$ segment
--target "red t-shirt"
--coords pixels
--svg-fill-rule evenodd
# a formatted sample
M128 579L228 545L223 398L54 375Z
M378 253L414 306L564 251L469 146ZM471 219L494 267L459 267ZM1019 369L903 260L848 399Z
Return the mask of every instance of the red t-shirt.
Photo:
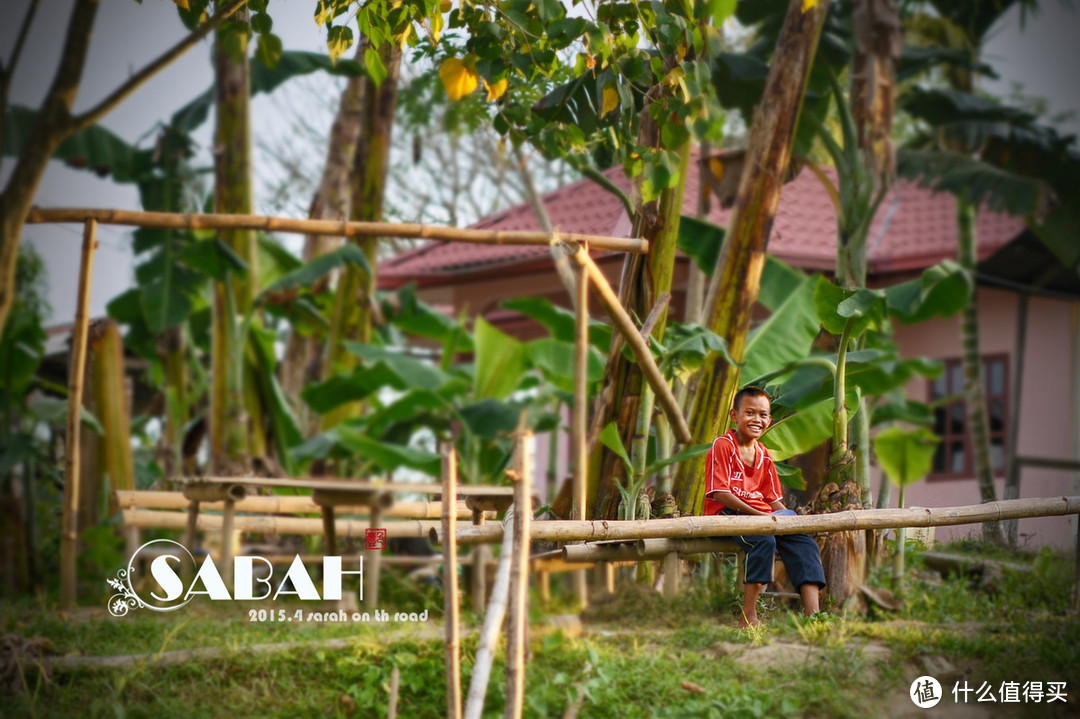
M767 513L772 513L771 503L782 499L782 489L773 461L766 447L759 442L755 442L756 459L753 467L747 467L742 460L736 445L734 429L716 439L706 456L706 491L703 508L705 515L719 514L725 507L714 499L715 495L722 492L731 492L751 507Z

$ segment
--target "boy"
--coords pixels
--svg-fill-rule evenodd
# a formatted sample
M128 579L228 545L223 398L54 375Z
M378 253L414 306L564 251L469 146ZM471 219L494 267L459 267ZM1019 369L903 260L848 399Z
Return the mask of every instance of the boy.
M715 440L706 457L706 491L704 505L704 514L794 515L793 511L784 508L779 479L772 459L766 447L758 441L771 424L771 405L768 395L760 388L749 386L737 392L729 417L736 427ZM788 574L801 596L805 614L809 616L819 611L819 591L826 585L818 545L808 534L762 535L733 537L746 551L743 617L738 626L745 627L759 624L756 611L757 599L764 585L771 582L775 554L778 548Z

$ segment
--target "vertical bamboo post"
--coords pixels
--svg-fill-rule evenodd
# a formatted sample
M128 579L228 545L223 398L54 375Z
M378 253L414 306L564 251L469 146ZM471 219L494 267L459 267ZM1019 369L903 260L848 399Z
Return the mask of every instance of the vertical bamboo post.
M663 563L663 573L664 577L663 594L665 598L669 600L674 598L678 593L679 589L681 566L680 555L676 552L670 552L664 556Z
M464 710L464 719L480 719L482 712L499 635L506 611L513 540L512 528L517 512L516 506L512 504L506 511L502 522L503 534L498 568L492 588L490 600L487 604Z
M391 673L390 682L390 694L387 715L387 719L396 719L400 677L400 671L398 667L394 666Z
M365 585L364 589L365 599L374 610L378 604L381 573L381 549L377 548L366 550L363 564L364 572L363 580ZM382 509L374 500L370 507L370 528L381 528L381 519Z
M487 587L486 569L489 552L487 544L479 544L474 546L471 552L472 563L471 582L471 588L473 611L478 614L483 613L486 601ZM484 512L480 510L472 510L472 523L475 527L485 524Z
M527 430L520 430L517 437L516 458L517 477L514 487L515 516L514 520L510 583L510 599L507 644L506 676L507 682L505 711L504 716L508 719L522 719L525 683L525 646L526 640L530 521L532 512L531 503L532 463L528 448L533 434Z
M442 458L442 516L444 572L445 648L447 719L461 719L461 686L459 632L459 592L457 566L456 515L457 479L456 454L452 444L444 443L441 448Z
M233 545L235 502L231 497L227 497L224 502L222 525L221 564L221 576L227 587L232 587L233 571L233 560L234 550Z
M1020 466L1017 460L1018 450L1019 426L1023 379L1029 297L1028 293L1020 293L1018 300L1018 312L1012 368L1012 388L1009 406L1009 432L1006 458L1007 470L1003 499L1018 499L1020 495ZM1006 537L1011 545L1015 546L1018 538L1018 519L1004 521Z
M61 579L60 600L61 608L68 609L75 605L77 576L76 565L79 529L77 519L79 500L79 436L86 357L89 316L89 307L94 251L96 247L96 220L89 220L85 223L81 255L76 320L73 334L69 372L69 395L66 434L67 443L65 461L64 503L61 543Z
M588 432L587 375L589 325L588 298L588 271L584 265L579 265L576 274L577 278L575 304L576 317L575 332L575 379L573 417L574 486L573 519L581 521L586 518L588 468L588 457L587 436ZM587 577L586 569L574 571L574 589L582 611L588 607Z
M327 504L321 507L321 512L323 524L324 542L324 552L326 556L337 556L336 540L335 513L334 506Z

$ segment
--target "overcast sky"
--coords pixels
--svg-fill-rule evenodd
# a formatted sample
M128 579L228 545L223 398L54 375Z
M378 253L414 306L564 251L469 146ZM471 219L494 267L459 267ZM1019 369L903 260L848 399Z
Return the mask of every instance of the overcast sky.
M1051 113L1073 112L1080 116L1080 82L1075 77L1080 64L1080 16L1052 1L1021 30L1018 11L1010 12L993 32L983 56L998 69L1002 80L984 84L987 90L1007 96L1018 83L1024 95L1045 98ZM187 34L171 0L101 0L83 82L75 110L90 108L130 75ZM207 39L172 64L105 118L102 124L125 139L147 145L157 124L211 85L210 43ZM12 103L37 107L44 96L56 66L73 0L43 0L12 87ZM74 316L80 227L28 225L23 235L47 260L54 323L68 322ZM80 206L140 209L135 189L52 163L34 201L41 206ZM103 315L106 302L129 286L133 272L128 229L104 226L99 228L100 246L95 262L92 315ZM288 50L324 50L324 31L313 23L314 0L272 0L269 7L275 30ZM0 54L7 61L29 0L0 0ZM253 105L253 127L256 137L281 134L280 99L259 97ZM204 147L209 143L212 120L197 137ZM1062 128L1080 134L1080 120L1075 117ZM0 167L0 179L6 181L12 163L6 159Z

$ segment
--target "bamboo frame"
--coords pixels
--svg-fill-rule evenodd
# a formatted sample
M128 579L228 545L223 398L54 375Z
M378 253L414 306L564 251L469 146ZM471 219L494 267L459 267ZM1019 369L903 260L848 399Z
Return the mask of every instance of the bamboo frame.
M271 514L314 514L320 512L320 507L313 502L310 496L255 496L249 495L235 502L235 511ZM180 492L149 490L116 490L115 495L119 509L188 510L190 501ZM417 519L438 519L442 513L442 501L397 502L382 514L387 517ZM358 504L334 507L338 512L345 514L368 514L368 506ZM470 519L474 512L466 504L464 499L454 503L457 519ZM201 500L199 505L202 510L220 511L223 507L223 501L209 501Z
M97 224L93 219L85 222L81 255L76 320L73 335L69 376L64 495L61 542L61 571L60 602L61 608L68 609L74 607L76 601L78 537L79 476L81 411L86 362L89 318L89 307Z
M670 519L623 521L600 520L593 521L554 520L537 522L532 526L530 539L540 541L623 540L657 538L683 539L743 535L770 535L971 524L1015 518L1045 517L1080 514L1080 495L1052 498L1006 500L982 504L935 508L853 510L821 515L783 516L692 516ZM496 524L482 527L458 528L457 541L461 544L499 542L503 529ZM441 536L433 531L430 538L437 544Z
M315 235L411 238L484 244L550 246L551 234L541 231L502 231L434 226L425 224L296 219L251 215L145 212L91 208L42 208L34 206L26 218L27 224L84 222L90 220L105 224L161 229L195 230L206 229L261 230ZM642 254L648 253L648 243L645 239L608 237L571 233L559 233L560 240L570 243L587 243L595 249Z
M444 575L445 642L444 650L445 655L447 719L460 719L462 714L459 625L460 621L458 574L456 570L458 562L455 534L457 517L450 509L449 503L445 503L441 523L444 534L450 539L443 546L444 566L448 568ZM442 462L443 498L456 498L457 478L456 451L452 444L446 443L441 448Z
M587 267L580 263L577 268L575 343L575 374L574 401L572 423L574 463L574 486L573 519L583 522L586 518L588 473L588 429L587 378L589 313L588 308L589 277ZM588 607L588 593L587 576L585 570L576 571L573 578L574 591L582 611Z
M653 390L679 442L688 446L693 440L679 404L656 364L648 346L603 274L583 248L579 247L570 257L579 267L585 268L592 283L592 287L611 319L613 324L629 346L640 367L643 376Z
M480 719L492 667L500 630L505 615L508 594L513 531L505 531L503 535L500 558L490 601L487 606L472 672L464 710L464 719ZM505 514L500 527L505 528L512 525L516 512L516 506L511 506Z
M322 518L308 518L264 516L240 516L234 518L234 529L244 533L268 533L323 536L324 531ZM185 530L189 517L181 512L132 509L122 511L123 525L142 529L151 528L169 530ZM387 529L387 538L416 538L429 537L432 531L439 529L439 522L430 520L405 520L383 523L381 527ZM379 525L368 521L345 519L338 519L335 524L337 537L364 537L365 530ZM224 515L213 514L199 514L196 518L196 531L221 530Z
M510 582L510 597L506 651L506 699L504 716L508 719L522 719L525 685L525 650L527 624L531 509L532 460L528 447L532 434L529 430L521 430L517 437L515 497L515 508L519 508L514 518Z

